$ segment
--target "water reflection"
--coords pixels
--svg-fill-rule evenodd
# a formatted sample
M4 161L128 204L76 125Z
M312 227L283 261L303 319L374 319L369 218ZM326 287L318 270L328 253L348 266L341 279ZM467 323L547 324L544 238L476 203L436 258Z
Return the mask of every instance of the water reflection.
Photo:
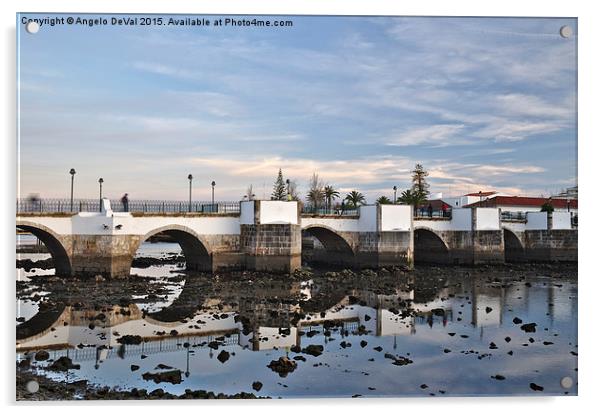
M423 273L363 275L322 273L306 280L225 278L192 276L164 283L179 286L166 302L166 296L131 295L116 301L113 296L91 298L86 287L65 294L63 285L53 292L52 284L42 286L49 291L37 314L17 327L17 358L30 358L37 349L51 350L51 360L66 354L82 368L60 374L43 371L47 375L62 381L86 379L95 384L126 388L164 389L175 394L200 388L227 393L249 391L253 381L262 381L261 396L332 396L533 394L528 384L534 382L544 387L543 394L576 394L576 385L566 391L560 385L561 377L576 377L577 280L559 280L540 274L487 274L477 275L438 269L433 275ZM182 382L156 384L141 377L144 372L161 372L160 365L182 372ZM283 378L266 367L282 356L296 359L297 369ZM538 324L534 333L522 331L516 320ZM322 352L316 355L303 351L309 345L322 345ZM404 357L412 363L402 366L391 363ZM41 371L49 362L36 362Z

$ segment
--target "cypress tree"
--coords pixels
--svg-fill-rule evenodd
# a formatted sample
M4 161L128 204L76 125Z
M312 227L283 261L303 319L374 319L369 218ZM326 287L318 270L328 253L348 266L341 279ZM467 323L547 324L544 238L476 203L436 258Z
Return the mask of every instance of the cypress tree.
M283 178L282 171L283 170L279 169L278 175L273 187L273 192L271 198L272 200L276 200L285 201L286 199L286 186Z

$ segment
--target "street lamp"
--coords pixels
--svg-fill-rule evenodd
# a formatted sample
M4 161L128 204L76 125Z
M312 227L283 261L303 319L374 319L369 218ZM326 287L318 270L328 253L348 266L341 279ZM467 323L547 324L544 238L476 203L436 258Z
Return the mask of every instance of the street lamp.
M189 174L187 178L188 178L189 182L189 212L192 212L192 182L193 178L192 174Z
M74 176L76 173L75 169L73 168L71 168L69 172L69 173L71 176L71 183L70 202L70 210L72 213L73 209L73 199L74 181Z
M212 190L212 212L214 212L214 191L216 183L217 182L213 181L211 182Z
M290 193L290 180L288 179L286 179L287 191L287 200L289 199Z
M393 204L397 204L397 186L393 186L394 193Z
M102 186L104 181L102 177L98 179L99 185L99 211L102 212Z

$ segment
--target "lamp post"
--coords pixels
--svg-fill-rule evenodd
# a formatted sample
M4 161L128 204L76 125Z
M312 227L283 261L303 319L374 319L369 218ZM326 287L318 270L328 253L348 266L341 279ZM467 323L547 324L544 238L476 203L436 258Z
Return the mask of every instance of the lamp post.
M290 180L288 179L286 179L287 190L287 201L289 197L288 196L290 196Z
M211 182L212 190L212 212L214 212L214 191L216 183L217 182L213 181Z
M189 182L189 212L192 212L192 182L193 178L192 174L189 174L187 178L188 178Z
M70 210L72 213L73 209L73 200L74 182L74 176L76 173L75 169L73 168L71 168L69 172L69 173L71 176L71 183L70 202Z
M99 211L102 212L102 186L104 181L102 177L98 179L99 187Z
M397 204L397 186L393 186L394 193L393 204Z

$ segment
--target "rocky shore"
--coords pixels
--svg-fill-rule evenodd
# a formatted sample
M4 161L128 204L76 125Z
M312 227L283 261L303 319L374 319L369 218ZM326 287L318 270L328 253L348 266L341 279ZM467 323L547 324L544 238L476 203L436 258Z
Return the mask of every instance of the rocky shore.
M244 392L233 394L216 393L204 390L187 390L181 395L175 395L158 388L152 391L143 390L134 388L130 390L119 390L106 387L96 387L91 385L85 380L69 383L54 381L44 376L35 374L25 369L17 367L16 388L16 401L44 401L77 400L110 400L173 399L254 399L267 397L259 397L252 393Z

